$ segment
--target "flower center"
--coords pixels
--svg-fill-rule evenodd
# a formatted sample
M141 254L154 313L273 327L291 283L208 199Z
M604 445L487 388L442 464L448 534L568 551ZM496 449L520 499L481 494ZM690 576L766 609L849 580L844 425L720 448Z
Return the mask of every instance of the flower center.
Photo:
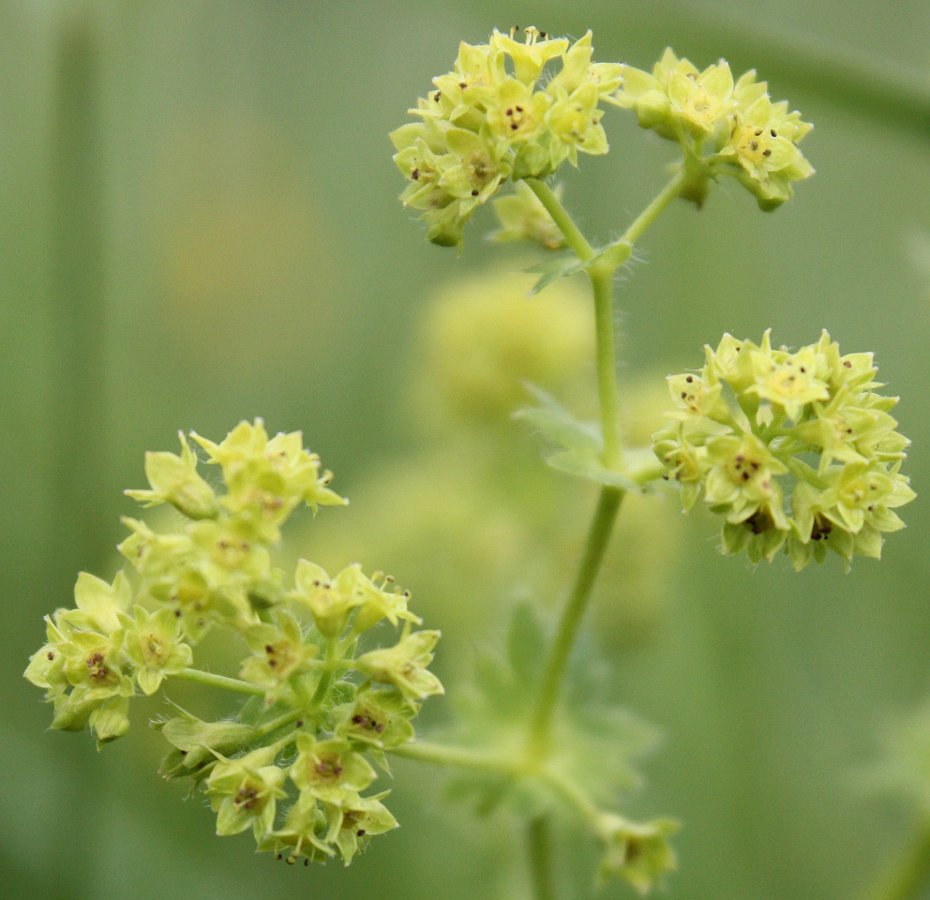
M743 126L739 132L739 136L736 142L737 152L745 159L756 167L764 167L773 151L771 145L778 136L777 132L774 128L766 129L753 126Z

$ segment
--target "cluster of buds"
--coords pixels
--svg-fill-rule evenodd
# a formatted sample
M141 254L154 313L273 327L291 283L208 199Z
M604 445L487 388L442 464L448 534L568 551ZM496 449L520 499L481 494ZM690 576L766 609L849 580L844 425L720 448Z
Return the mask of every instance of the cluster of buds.
M402 196L403 204L422 211L431 241L443 245L460 244L464 222L508 180L548 177L566 161L576 164L578 153L605 154L608 148L599 105L621 85L621 65L592 63L591 32L573 43L563 38L550 38L533 27L525 28L525 42L495 31L486 45L461 43L453 71L433 79L434 88L411 112L422 120L396 129L390 136L396 150L395 163L410 183ZM557 59L561 69L551 74L547 65Z
M621 106L634 109L640 124L681 145L691 179L685 195L700 204L706 194L708 181L719 173L733 175L756 197L761 209L770 210L780 205L793 195L792 182L808 178L815 171L796 146L813 126L801 120L799 112L789 111L787 101L771 102L765 82L758 82L753 70L734 80L730 67L724 59L700 72L688 59L680 59L669 48L650 73L628 66L622 66L622 86L613 99Z
M725 335L716 349L706 348L706 363L700 371L668 377L675 410L667 415L673 422L654 437L654 451L680 486L683 505L689 510L701 494L711 509L724 516L723 550L732 554L745 549L752 560L771 559L784 546L798 571L814 559L822 561L829 547L848 562L857 554L879 558L884 534L904 527L894 509L911 501L915 495L900 470L909 441L897 431L897 423L890 413L898 399L881 395L871 352L843 355L825 331L818 342L795 351L772 348L767 331L759 344Z
M235 720L204 722L186 713L157 724L173 748L162 769L167 778L189 777L206 791L218 816L218 834L235 834L251 827L260 849L272 849L289 859L325 859L338 853L347 863L374 836L397 825L381 801L386 794L362 795L377 778L372 762L386 770L384 753L414 738L412 721L425 697L443 692L439 681L428 669L439 632L413 629L421 620L408 609L408 595L379 573L369 577L355 564L331 577L317 565L302 559L290 584L272 564L272 552L286 518L300 505L338 505L347 502L328 487L332 474L320 470L320 459L303 448L300 432L269 437L260 421L239 424L220 444L192 435L223 475L219 492L199 473L197 455L182 435L180 454L150 453L145 460L150 489L126 492L147 505L169 504L184 516L171 531L156 531L137 519L124 520L132 533L119 547L129 563L111 584L82 572L75 587L76 606L47 616L47 643L33 655L24 675L54 704L53 728L93 730L99 745L125 734L131 697L154 694L171 676L222 686L254 696ZM239 633L248 649L235 679L192 669L195 649L208 632L219 627ZM375 629L386 622L394 628L389 646L378 646ZM288 785L297 795L277 823L278 802L289 798Z

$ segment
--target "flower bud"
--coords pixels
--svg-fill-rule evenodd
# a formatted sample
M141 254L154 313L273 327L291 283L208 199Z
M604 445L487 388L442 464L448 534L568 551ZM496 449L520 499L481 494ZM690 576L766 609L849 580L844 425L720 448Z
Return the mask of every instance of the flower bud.
M433 657L432 652L440 636L440 631L424 630L407 634L393 647L368 652L357 659L358 669L376 682L395 685L410 701L420 701L431 695L445 693L437 677L426 669Z
M145 462L146 475L152 490L126 490L127 495L149 506L167 502L191 519L215 518L218 511L217 500L213 490L196 471L197 461L183 434L179 433L182 454L178 455L163 451L146 453Z

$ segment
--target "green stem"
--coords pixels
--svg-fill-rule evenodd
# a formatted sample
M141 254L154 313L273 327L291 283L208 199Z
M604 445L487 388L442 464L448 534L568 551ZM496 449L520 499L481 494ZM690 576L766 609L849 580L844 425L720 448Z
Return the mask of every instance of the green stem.
M900 856L873 887L863 895L862 900L916 900L930 881L930 819L926 819L921 823L913 840L903 850Z
M530 861L530 869L535 897L539 900L555 900L556 895L552 877L552 846L549 819L543 815L533 819L530 823L528 831L528 842Z
M679 194L687 176L684 167L676 173L619 238L604 249L601 257L615 268L623 263L630 257L634 245L665 209Z
M621 445L618 420L619 400L616 379L616 360L612 288L615 270L628 259L636 242L680 192L687 173L681 168L618 239L599 253L587 240L553 191L544 182L537 179L525 179L526 183L544 206L563 235L567 244L581 261L591 263L588 270L595 302L596 353L601 425L604 443L603 456L604 465L608 468L619 466L621 456Z
M619 398L617 389L612 287L615 269L628 259L635 243L679 194L686 174L680 169L620 237L600 254L596 254L552 191L543 183L529 178L528 184L550 213L571 247L580 259L593 262L588 268L595 304L596 354L604 464L608 468L619 466L622 450L619 429ZM555 709L570 654L593 587L624 492L617 488L604 486L601 492L575 582L563 612L544 676L537 706L531 723L530 744L533 754L545 756Z
M589 601L593 585L601 564L615 519L624 495L623 490L605 485L601 491L576 579L561 617L557 634L545 672L537 705L531 724L531 746L536 756L544 756L548 746L552 722L567 664L578 630Z
M256 732L255 738L260 739L300 719L303 714L303 710L290 710L277 718L266 723L262 726ZM296 732L291 733L280 740L282 747L291 742L296 738Z
M171 677L178 678L200 684L249 695L262 696L266 695L266 688L237 679L190 668L186 668L177 672L171 673Z
M599 814L598 808L576 783L559 771L539 764L540 758L491 752L464 747L417 741L388 750L395 756L439 765L452 766L514 779L521 778L536 778L576 811L587 824L596 825ZM552 849L549 816L543 815L531 820L528 831L528 846L534 893L537 900L554 900L556 895L552 875Z
M411 743L388 750L393 755L422 762L454 767L512 778L536 778L544 784L575 810L584 821L590 824L596 822L600 814L599 809L577 784L557 769L540 764L539 758L508 755L469 748L423 741ZM531 851L539 850L531 837ZM538 820L534 820L533 825L541 829Z
M603 439L603 463L606 468L618 467L622 453L619 426L619 394L616 377L616 360L613 300L612 294L614 269L608 266L594 265L588 273L592 287L595 309L596 362L601 428Z
M526 770L522 760L484 751L468 748L419 741L393 748L388 752L400 757L441 765L453 766L488 773L514 777L524 774Z
M534 178L529 178L524 181L542 203L563 235L569 248L583 261L589 261L595 257L596 251L584 236L558 198L545 182Z
M577 784L558 770L541 764L537 757L526 757L424 741L417 741L388 750L393 755L422 762L455 767L513 778L537 778L578 812L581 818L590 823L596 821L599 815L598 808Z
M325 697L333 678L333 664L337 658L337 641L329 637L326 642L325 660L326 664L315 691L310 701L310 706L315 709L320 705Z
M588 268L595 304L597 374L599 390L601 425L604 443L603 462L607 468L619 467L622 453L619 426L619 399L616 378L616 360L613 299L613 280L616 269L630 258L634 245L665 209L679 194L686 175L683 169L677 172L627 229L619 239L606 247Z
M596 358L601 428L603 439L603 464L608 468L620 467L622 446L619 428L619 395L616 377L616 358L613 299L613 281L616 269L630 258L635 243L680 192L687 174L682 168L667 184L618 239L599 253L589 243L554 193L545 183L527 178L527 184L544 206L578 258L585 264L592 288L595 310ZM597 816L597 810L586 796L572 783L545 769L540 765L549 752L552 724L570 656L625 492L615 487L603 486L575 581L563 611L544 675L536 707L531 721L524 774L537 773L589 820ZM541 816L530 823L529 846L535 893L542 900L554 897L550 868L548 817ZM453 753L445 760L458 764ZM476 762L470 754L466 759Z

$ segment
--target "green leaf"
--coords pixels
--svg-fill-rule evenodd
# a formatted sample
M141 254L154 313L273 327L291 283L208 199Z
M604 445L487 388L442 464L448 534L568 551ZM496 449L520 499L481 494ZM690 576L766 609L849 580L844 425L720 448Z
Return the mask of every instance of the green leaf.
M520 409L513 414L515 418L528 423L553 445L568 450L582 451L593 454L601 453L602 441L598 426L593 423L580 421L561 405L549 394L541 388L526 382L525 387L537 402L537 405Z
M650 448L629 448L624 453L624 466L623 470L606 467L600 462L603 444L598 424L578 420L549 394L537 386L526 384L527 389L537 401L537 405L521 409L514 413L514 417L531 425L551 444L558 448L543 457L546 464L559 471L600 484L628 490L642 490L645 484L660 477L665 469L657 462Z
M573 254L559 256L530 267L526 271L540 275L540 277L530 289L530 295L537 294L550 284L562 278L573 275L586 269L590 263L579 259Z
M610 469L603 466L596 457L574 451L560 451L545 457L545 462L551 467L564 473L584 478L599 484L620 488L626 490L640 490L639 484L624 472Z

